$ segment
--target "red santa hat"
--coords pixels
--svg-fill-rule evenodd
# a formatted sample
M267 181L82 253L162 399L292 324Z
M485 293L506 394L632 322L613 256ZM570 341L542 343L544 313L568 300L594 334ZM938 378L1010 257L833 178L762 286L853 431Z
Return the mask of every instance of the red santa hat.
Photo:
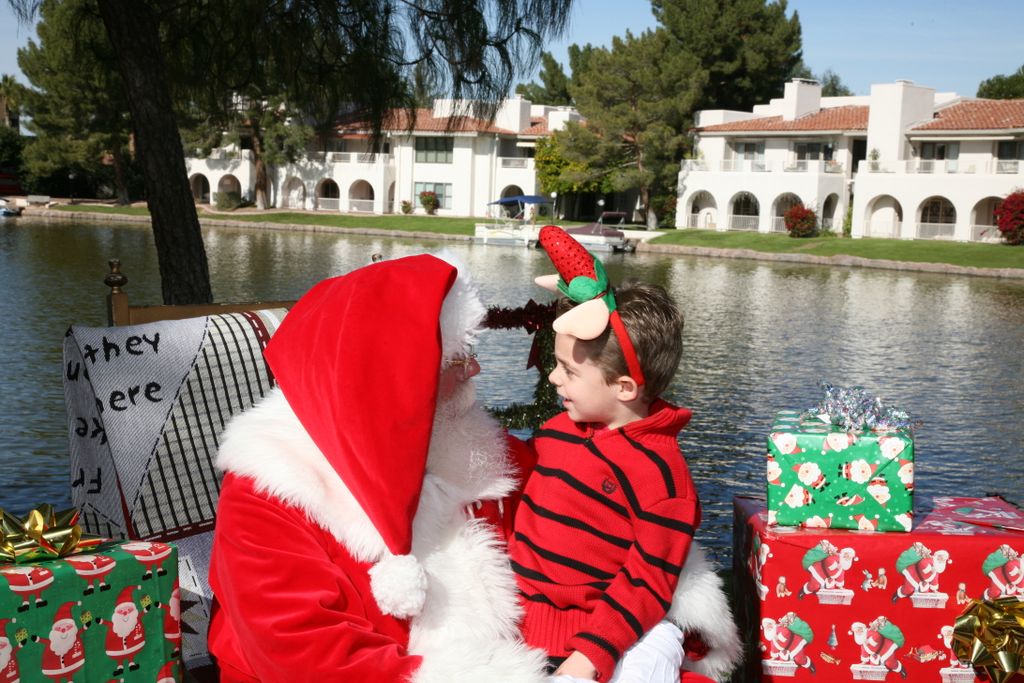
M7 618L0 618L0 639L6 638L6 630L9 623L13 623L17 621L16 617L9 617Z
M292 307L265 350L265 357L280 388L297 418L372 522L391 554L371 569L372 587L381 610L402 618L419 613L425 596L426 577L411 551L413 519L419 502L433 423L441 360L466 353L486 312L466 274L435 255L420 255L376 263L317 284Z
M173 683L177 680L174 676L173 669L177 661L172 659L166 662L159 671L156 678L156 683Z
M57 610L54 616L53 624L56 624L62 621L69 620L74 621L72 614L72 608L77 604L81 604L72 601L68 601L61 605Z
M134 590L142 586L129 585L122 589L114 603L115 607L125 603L130 603L134 604L133 595Z

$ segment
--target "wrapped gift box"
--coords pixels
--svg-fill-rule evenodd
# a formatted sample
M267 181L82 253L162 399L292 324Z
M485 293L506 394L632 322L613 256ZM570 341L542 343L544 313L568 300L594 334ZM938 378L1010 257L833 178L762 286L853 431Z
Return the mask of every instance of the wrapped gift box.
M935 498L934 509L906 535L854 530L812 529L769 525L765 500L739 497L734 500L734 575L736 583L736 613L749 650L741 681L797 679L827 681L860 680L919 681L941 683L971 683L977 679L972 668L960 665L950 649L953 624L972 598L1024 597L1024 512L1000 498Z
M777 415L767 440L767 502L770 524L819 528L837 528L888 531L909 531L912 523L913 461L913 439L909 429L878 433L868 430L852 432L814 418L804 418L796 411L781 411Z
M0 681L19 681L23 683L71 681L141 681L167 683L181 680L180 651L181 640L177 550L170 544L134 541L105 544L85 554L26 564L0 564Z

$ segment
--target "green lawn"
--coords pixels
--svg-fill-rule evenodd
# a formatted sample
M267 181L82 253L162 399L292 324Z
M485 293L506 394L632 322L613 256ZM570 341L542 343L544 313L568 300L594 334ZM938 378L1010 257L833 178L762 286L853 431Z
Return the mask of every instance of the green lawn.
M929 240L904 240L873 238L845 239L829 235L810 238L792 238L785 234L765 234L740 231L721 232L705 230L686 229L671 231L655 239L653 243L736 249L749 249L757 251L783 253L803 253L824 256L840 254L876 259L912 262L925 262L989 268L1024 268L1024 248L997 244L963 243Z
M948 241L883 239L879 238L845 239L830 235L811 238L795 239L783 234L766 234L741 231L718 232L706 230L671 230L653 241L659 244L673 244L730 249L747 249L766 252L803 253L824 256L842 254L867 258L899 261L940 263L987 268L1024 268L1024 247L1012 247L1000 244L956 243ZM444 234L472 235L476 222L488 223L488 219L415 215L345 215L330 213L241 210L234 212L213 212L200 210L201 217L272 224L276 223L325 226L341 228L375 228L384 230L432 232ZM138 215L149 214L145 207L116 207L92 204L81 204L72 206L56 206L59 210Z

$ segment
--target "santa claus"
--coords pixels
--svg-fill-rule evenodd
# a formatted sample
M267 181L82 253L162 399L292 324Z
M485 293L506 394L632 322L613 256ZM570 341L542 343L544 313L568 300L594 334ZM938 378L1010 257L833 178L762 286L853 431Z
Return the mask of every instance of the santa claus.
M83 595L91 595L97 586L101 592L109 590L110 586L106 581L106 577L112 572L116 565L114 558L106 555L94 555L85 554L68 556L64 560L71 565L77 575L86 581L87 585L83 591Z
M782 454L792 454L804 452L798 447L797 438L795 434L788 432L776 432L770 434L770 438L776 449Z
M0 572L6 580L11 591L22 598L23 602L16 610L20 612L30 609L30 600L34 598L35 607L39 608L47 605L48 601L42 598L42 594L53 583L54 577L53 572L45 567L32 565L8 565L0 568Z
M768 652L770 660L791 661L801 667L809 670L812 676L815 672L815 667L806 650L806 646L813 641L813 632L808 624L793 613L789 612L777 621L769 618L762 619L761 629L769 645Z
M827 541L823 541L818 545L809 549L802 560L802 564L808 574L808 580L804 584L798 594L798 599L802 599L807 595L813 595L824 589L841 589L845 587L845 574L852 568L852 564L858 559L855 550L849 547L840 550Z
M176 683L180 680L174 675L174 669L179 660L173 659L166 662L159 671L156 678L155 683Z
M994 551L988 555L983 564L982 570L989 579L989 585L983 593L983 598L987 600L995 600L1001 597L1017 596L1024 597L1024 564L1019 553L1007 544L1002 544Z
M127 664L128 670L137 670L139 666L135 661L135 656L145 647L145 630L138 608L131 595L140 586L127 586L119 594L112 614L109 620L97 619L97 622L106 625L108 630L105 642L105 649L107 656L114 660L116 665L112 675L119 676L124 672Z
M263 402L233 420L223 434L217 464L224 472L209 578L216 598L209 634L210 649L220 665L222 682L287 681L300 671L307 680L350 680L365 683L479 681L534 683L544 680L545 653L525 648L518 635L520 605L501 534L510 530L519 470L531 465L525 452L509 453L509 444L492 418L476 402L471 378L480 370L469 346L486 311L464 272L436 257L421 255L377 263L318 284L290 310L265 352L278 386ZM725 677L740 651L729 609L701 556L692 549L675 597L684 608L675 612L683 632L699 632L711 651L693 666Z
M163 617L164 637L173 647L172 656L177 657L181 650L182 636L180 613L180 590L177 579L169 600L167 604L161 604L160 608L164 612Z
M0 683L18 683L20 678L18 662L15 649L11 642L6 635L8 624L17 621L12 617L11 619L0 619ZM17 649L21 649L24 645L23 641L22 643L17 643Z
M896 602L901 598L909 597L915 593L937 592L939 588L939 577L946 569L947 565L952 563L947 550L940 550L933 552L921 542L915 542L911 547L901 553L897 560L897 568L901 573L904 579L903 583L896 591L892 597L892 602Z
M32 636L33 641L43 643L44 647L41 660L41 673L56 683L66 680L70 683L76 674L85 664L85 650L77 623L72 616L72 607L77 603L65 602L55 614L48 639Z
M172 553L172 547L164 543L143 541L134 541L122 544L120 548L129 553L144 566L146 570L142 577L143 581L152 578L155 567L157 576L164 576L167 572L161 565Z

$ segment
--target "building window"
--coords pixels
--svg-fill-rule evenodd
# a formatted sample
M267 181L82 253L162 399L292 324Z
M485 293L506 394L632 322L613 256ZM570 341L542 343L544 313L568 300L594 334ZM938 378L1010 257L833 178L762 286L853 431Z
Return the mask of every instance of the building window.
M957 160L959 152L959 142L948 143L942 142L927 142L921 144L920 156L922 160Z
M734 158L753 161L762 161L764 156L764 143L750 142L736 142L731 145Z
M929 200L922 208L921 223L943 224L954 224L956 221L956 213L952 204L945 198L937 197Z
M416 140L416 152L415 161L418 163L453 163L453 138L447 137L418 137Z
M439 203L439 207L443 209L451 209L452 193L452 183L424 183L418 182L414 184L414 199L417 204L420 193L426 191L433 191L437 196Z
M809 161L818 161L822 160L829 161L833 159L833 146L829 143L794 143L794 152L798 161L808 160Z

